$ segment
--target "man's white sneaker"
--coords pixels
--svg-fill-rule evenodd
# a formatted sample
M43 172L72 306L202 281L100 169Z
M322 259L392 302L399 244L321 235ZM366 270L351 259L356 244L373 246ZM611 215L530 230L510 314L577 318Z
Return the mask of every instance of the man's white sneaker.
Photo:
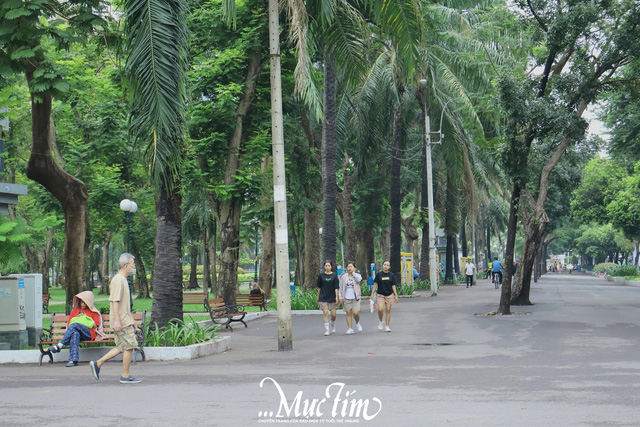
M347 335L354 334L354 330L351 328L349 328L346 332Z
M358 331L358 332L362 332L363 329L360 323L356 323L356 327Z
M385 326L385 331L387 332L391 332L391 330L389 326Z
M329 336L330 334L329 330L326 330L324 334L324 336Z
M382 331L384 327L384 326L383 322L380 322L378 326L378 330Z
M336 331L336 329L335 324L332 324L331 327L331 333L335 333Z

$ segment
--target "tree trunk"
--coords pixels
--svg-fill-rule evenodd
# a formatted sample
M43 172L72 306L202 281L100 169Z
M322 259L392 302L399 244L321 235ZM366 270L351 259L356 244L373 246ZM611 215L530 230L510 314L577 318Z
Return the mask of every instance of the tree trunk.
M320 270L322 261L320 256L321 252L320 244L319 225L320 219L318 210L310 211L305 209L305 220L304 237L305 241L304 260L304 279L302 287L303 291L312 290L316 288L316 280Z
M317 205L317 209L305 208L304 221L304 277L302 287L304 291L312 290L316 288L316 281L318 273L321 271L321 243L319 230L320 226L320 213L319 209L322 199L319 189L317 185L309 185L305 187L307 198ZM321 157L322 136L312 130L307 116L303 114L301 118L301 126L307 137L309 150L316 153L316 159L320 166L322 162ZM322 189L322 182L320 186Z
M452 236L447 236L446 256L445 273L445 280L453 280L453 276L454 264L453 260L454 254L453 256L454 245Z
M453 235L455 236L452 236L453 242L453 254L454 268L456 273L460 275L460 260L458 255L459 253L458 249L457 236Z
M381 230L380 235L380 249L382 257L382 261L390 261L390 227L386 228Z
M520 196L520 187L515 184L512 193L510 204L510 212L508 228L506 251L505 261L509 259L513 259L517 221L517 206ZM507 269L503 278L500 303L498 313L505 315L510 314L511 292L511 285L512 279L510 267L507 264ZM487 231L487 239L489 242L489 231Z
M109 231L105 233L105 237L102 243L101 260L99 268L100 268L101 282L101 288L99 294L104 295L109 295L110 293L109 261L110 243L113 233Z
M462 257L468 257L467 241L466 232L466 223L465 225L466 220L464 216L463 217L461 223L460 243L461 247Z
M540 247L549 220L543 207L538 204L527 189L522 192L521 220L525 233L525 240L520 265L516 273L516 277L515 284L512 291L511 302L512 305L531 305L530 298L531 275L535 261L536 253Z
M197 274L197 268L198 246L192 245L190 249L190 266L191 266L189 278L189 289L198 289Z
M336 207L345 227L345 238L347 250L346 260L344 260L345 270L347 261L355 261L357 254L357 240L356 231L354 223L352 204L352 196L353 190L357 182L357 171L349 175L347 169L349 162L349 156L345 151L345 159L342 168L344 187L343 191L337 191L336 200Z
M490 227L491 226L487 225L486 238L486 249L487 259L487 263L491 262L492 258L491 257L491 253Z
M218 254L217 250L218 246L217 241L218 232L217 221L214 220L213 229L214 230L212 242L212 276L211 291L217 299L221 293L218 280Z
M262 235L263 249L262 262L260 268L259 282L258 283L265 293L265 298L271 298L273 283L273 273L275 253L275 231L273 223L269 223L262 227Z
M294 215L289 215L290 227L290 232L293 237L296 255L295 267L294 286L299 286L303 260L301 254L301 246L299 243L298 234L295 226Z
M413 214L407 217L402 219L402 223L404 227L405 232L406 248L406 252L413 254L412 265L417 266L419 258L418 255L418 247L416 242L419 238L418 230L414 224L413 220L416 212L414 210Z
M137 285L138 293L137 299L146 299L150 298L149 288L145 266L137 244L137 239L133 238L135 239L131 239L131 254L135 257L136 273L136 281Z
M239 235L240 217L242 209L242 197L226 196L223 200L218 199L214 202L217 221L220 227L220 271L218 279L221 283L217 286L223 291L217 297L222 297L227 304L235 304L235 297L237 289L237 272L239 252ZM241 164L240 153L245 119L254 96L257 80L262 69L262 58L260 52L255 52L249 59L247 74L242 97L236 109L235 123L236 127L229 139L227 159L224 180L224 186L230 186L236 183L236 175Z
M153 277L154 283L154 291L152 307L151 325L157 323L160 328L164 327L174 318L182 320L183 316L182 303L182 272L181 253L182 249L181 228L181 194L176 190L169 192L165 181L160 186L155 208L157 220L155 261Z
M203 267L203 291L208 294L209 290L212 286L211 281L211 269L209 245L209 232L206 227L203 232Z
M336 84L335 63L330 54L325 53L324 70L324 115L322 131L322 179L323 195L322 256L323 260L329 260L336 264L336 224L335 219L336 197L336 126L337 115L336 94Z
M217 212L218 222L220 226L220 255L219 259L220 271L218 279L222 297L227 304L235 304L235 299L238 284L237 281L239 253L239 236L240 220L242 208L241 202L235 198L228 200L224 200L218 203Z
M397 107L394 112L392 138L390 188L390 206L391 212L390 235L390 261L391 267L390 271L396 275L396 277L400 277L402 268L401 263L402 226L401 207L402 198L400 177L401 165L400 151L402 144L402 139L403 117L401 108Z
M52 155L52 146L55 136L51 121L52 96L49 92L40 94L41 99L37 102L31 94L32 128L32 140L31 151L26 170L26 174L28 178L43 185L61 204L65 217L65 234L63 258L64 262L64 276L67 306L71 306L74 296L82 290L82 284L84 268L84 259L85 237L88 220L88 209L87 205L88 193L84 183L66 172L57 164ZM33 74L36 70L35 66L25 73L29 85L33 80Z

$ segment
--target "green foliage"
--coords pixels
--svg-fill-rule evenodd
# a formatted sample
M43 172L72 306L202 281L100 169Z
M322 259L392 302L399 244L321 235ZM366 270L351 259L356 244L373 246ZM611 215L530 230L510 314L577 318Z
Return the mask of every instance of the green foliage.
M611 270L609 274L612 276L617 277L633 277L638 276L638 269L634 266L617 266Z
M583 231L582 235L576 239L576 247L579 253L588 257L595 257L596 262L602 262L608 255L612 254L616 251L617 247L615 240L615 232L611 224L601 225L590 224L592 225L582 227Z
M22 259L22 246L32 243L33 239L29 231L25 220L19 217L13 222L7 217L0 215L0 266L2 266L2 273L5 274L16 271Z
M151 347L171 347L186 346L211 340L214 338L216 332L220 325L213 325L203 328L191 318L189 323L179 319L172 319L165 328L160 328L155 323L155 329L148 331L145 345Z
M308 291L304 292L297 290L295 295L291 295L291 310L313 310L318 309L317 295L317 291L313 290ZM274 298L272 301L276 300Z
M416 289L416 285L414 284L401 284L397 289L397 294L400 295L413 295L413 294Z
M621 230L628 239L636 240L640 239L640 162L636 164L634 174L630 176L625 177L620 183L619 189L606 207L607 212L611 222L614 227Z
M571 211L573 216L584 223L594 222L603 223L607 223L611 217L606 206L615 198L617 192L622 188L623 180L628 175L618 162L597 156L589 161L584 170L582 179L579 186L574 191L571 200Z
M615 263L605 262L606 263L602 263L596 264L592 270L595 273L603 274L604 273L609 274L615 269L619 267L619 265Z
M361 294L363 296L370 296L371 294L369 285L364 280L360 282Z
M418 279L414 281L414 286L415 284L416 289L421 290L429 290L431 289L431 285L429 280L420 280Z

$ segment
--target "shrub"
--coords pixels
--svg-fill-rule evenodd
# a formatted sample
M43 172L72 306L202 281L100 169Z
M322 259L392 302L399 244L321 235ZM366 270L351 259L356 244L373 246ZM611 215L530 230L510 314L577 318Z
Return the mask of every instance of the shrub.
M413 284L402 284L397 290L398 295L413 295L414 292L416 288L417 287Z
M414 286L415 284L416 289L421 290L430 290L431 288L430 281L428 280L421 280L417 279L419 280L414 281Z
M618 267L611 269L613 270L609 273L611 276L620 277L631 277L636 276L638 275L638 271L636 267L634 266L618 266Z
M612 263L600 263L596 265L595 265L593 269L594 274L595 273L602 273L611 274L612 270L619 267L618 264Z
M317 290L312 290L304 292L297 290L295 295L291 295L291 310L313 310L318 308L317 297Z
M212 325L202 329L200 325L191 318L191 322L187 323L179 319L172 319L166 327L161 329L156 322L154 330L149 331L145 344L150 347L171 347L184 346L204 342L213 339L216 331L220 325Z
M370 288L365 279L360 282L361 291L361 295L364 296L369 296L371 295Z

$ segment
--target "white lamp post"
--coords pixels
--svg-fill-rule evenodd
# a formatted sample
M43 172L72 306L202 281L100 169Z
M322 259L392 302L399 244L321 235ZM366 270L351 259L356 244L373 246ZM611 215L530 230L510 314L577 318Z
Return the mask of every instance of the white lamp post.
M127 230L127 253L130 253L130 226L132 214L136 212L138 208L138 206L135 202L128 199L123 199L120 203L120 209L125 212L126 216ZM131 294L131 286L130 281L128 276L127 280L129 287L129 291ZM130 298L130 310L133 311L132 302L132 298Z

